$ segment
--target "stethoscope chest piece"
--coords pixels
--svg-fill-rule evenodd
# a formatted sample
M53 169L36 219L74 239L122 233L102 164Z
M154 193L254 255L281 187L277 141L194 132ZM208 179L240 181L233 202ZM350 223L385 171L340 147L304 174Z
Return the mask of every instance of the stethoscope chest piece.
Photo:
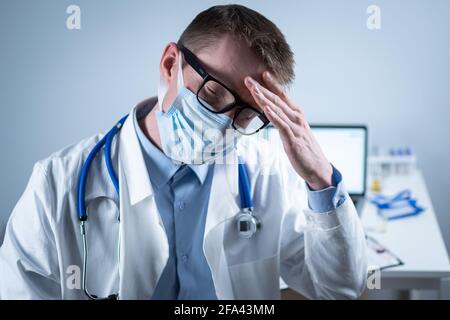
M235 223L237 230L238 233L240 237L248 239L252 237L261 227L261 223L257 217L253 216L251 211L249 210L245 210L245 209L239 213L235 216Z
M235 217L235 222L238 233L240 237L248 239L252 237L261 227L261 223L259 219L253 215L253 204L250 189L250 182L247 169L245 164L240 160L238 164L239 180L239 192L241 204L241 210Z

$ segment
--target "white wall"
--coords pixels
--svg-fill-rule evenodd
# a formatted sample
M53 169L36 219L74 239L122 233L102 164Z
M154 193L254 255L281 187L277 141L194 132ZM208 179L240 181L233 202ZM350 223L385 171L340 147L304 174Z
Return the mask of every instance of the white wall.
M6 220L24 188L35 161L64 146L96 132L106 130L111 124L140 100L156 93L158 63L163 46L170 41L176 41L182 30L199 11L219 2L213 1L117 1L98 0L46 1L0 0L0 104L2 115L0 142L2 153L0 160L0 225ZM285 34L295 53L297 79L292 90L293 97L303 106L308 117L313 122L366 123L370 126L371 142L378 145L409 145L416 151L427 181L446 242L450 248L450 182L449 122L450 118L450 43L450 1L403 0L280 1L261 1L237 1L258 10L278 25ZM65 27L66 9L70 3L81 6L82 30L70 31ZM381 30L371 31L366 28L366 8L371 4L380 5L382 17Z

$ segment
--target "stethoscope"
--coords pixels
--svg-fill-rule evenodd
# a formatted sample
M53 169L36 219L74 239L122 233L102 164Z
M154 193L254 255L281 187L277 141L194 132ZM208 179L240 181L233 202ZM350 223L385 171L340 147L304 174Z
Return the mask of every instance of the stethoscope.
M409 189L401 191L392 197L388 197L383 195L376 194L371 198L371 202L379 209L377 212L383 218L387 220L396 220L408 217L417 215L423 212L424 208L418 205L417 199L413 198L411 191ZM399 208L408 208L409 210L399 214L391 215L387 215L385 211L388 211L392 209L397 209Z
M119 181L112 164L111 149L113 138L121 129L128 116L128 114L118 121L114 127L99 141L95 145L88 155L81 169L78 186L77 210L83 246L82 289L88 298L94 300L114 300L118 299L118 294L112 294L104 298L100 298L96 295L90 293L87 287L88 242L86 232L86 223L88 219L85 200L86 185L90 168L94 159L103 147L105 162L109 175L117 193L119 196ZM251 238L261 227L261 222L253 213L253 205L250 190L250 183L247 169L245 163L239 161L238 166L239 191L241 206L241 210L235 217L235 226L240 237L247 239Z

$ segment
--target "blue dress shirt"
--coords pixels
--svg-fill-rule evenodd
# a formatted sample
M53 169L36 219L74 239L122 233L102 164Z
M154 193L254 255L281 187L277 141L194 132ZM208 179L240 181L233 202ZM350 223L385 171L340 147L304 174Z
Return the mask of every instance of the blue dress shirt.
M144 134L140 128L136 116L134 120L135 131L139 139L150 180L154 191L156 204L161 216L169 244L169 258L155 289L152 299L217 299L210 269L203 252L203 239L214 165L194 165L176 164L152 143ZM318 213L323 213L335 209L345 201L345 193L341 182L342 178L339 172L333 166L333 186L317 191L312 191L307 185L308 195L308 204L311 210Z
M210 269L203 252L203 238L210 192L213 174L213 165L186 165L176 164L161 151L144 135L135 117L134 122L136 132L140 142L150 179L154 192L156 204L161 216L168 239L169 245L169 259L158 282L153 295L152 299L217 299Z
M346 198L346 193L343 186L342 181L342 177L339 171L333 166L332 181L332 186L317 191L313 191L307 184L308 196L308 203L309 207L313 212L320 213L325 213L334 210L345 202Z

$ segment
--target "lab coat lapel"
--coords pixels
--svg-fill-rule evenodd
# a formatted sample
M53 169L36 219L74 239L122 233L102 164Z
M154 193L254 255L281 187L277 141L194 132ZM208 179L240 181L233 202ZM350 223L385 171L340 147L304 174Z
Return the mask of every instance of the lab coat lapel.
M93 161L91 167L91 172L95 172L95 174L89 174L86 185L87 186L86 190L85 199L86 207L92 201L99 198L106 198L111 199L118 203L118 196L110 177L106 166L104 156L102 152L97 155L96 161ZM113 164L117 164L117 139L114 139L112 143L111 154ZM103 136L98 135L97 143ZM115 172L118 172L117 166L114 167Z
M120 204L121 219L120 224L119 270L120 280L119 286L120 290L119 295L121 299L151 299L158 280L167 262L169 254L168 240L164 230L161 218L157 209L152 188L134 126L133 121L135 110L133 110L122 128L119 140L119 170Z
M205 228L205 235L220 223L236 214L240 210L239 206L238 173L237 156L235 152L230 157L232 160L226 162L230 164L215 164L213 180L211 187L210 198L208 208L208 213Z
M225 164L216 164L215 166L211 189L208 211L205 228L203 248L205 256L210 267L218 299L233 299L233 292L229 275L228 266L223 245L223 241L225 230L225 222L234 217L240 210L238 205L239 201L237 156L234 152L230 157L234 160Z

